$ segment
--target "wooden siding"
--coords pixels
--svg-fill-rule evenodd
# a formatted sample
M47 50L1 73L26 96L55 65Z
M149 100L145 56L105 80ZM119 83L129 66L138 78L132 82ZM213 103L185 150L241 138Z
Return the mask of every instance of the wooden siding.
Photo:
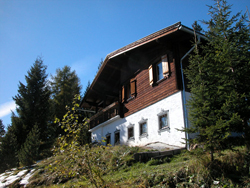
M163 99L179 91L177 83L177 78L175 66L175 60L172 56L169 58L170 62L170 75L167 79L163 80L159 83L153 86L149 84L149 73L148 69L145 69L138 73L135 78L136 80L137 89L137 93L136 97L132 100L131 100L126 103L124 103L125 110L124 111L124 117L128 116L142 109Z

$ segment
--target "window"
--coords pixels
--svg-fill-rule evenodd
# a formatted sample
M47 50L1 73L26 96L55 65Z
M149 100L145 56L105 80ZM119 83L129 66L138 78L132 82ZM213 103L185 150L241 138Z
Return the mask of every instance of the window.
M139 123L139 132L140 136L148 135L147 134L147 119L142 118L140 122Z
M136 97L136 79L131 79L129 83L124 84L122 87L122 92L121 94L122 102L128 101Z
M165 129L169 128L168 129L170 128L169 123L169 111L162 110L158 115L159 125L159 129L162 130L160 129Z
M119 145L120 143L120 131L118 130L116 131L115 132L115 145Z
M127 84L126 87L126 95L127 99L130 99L131 97L131 84Z
M163 79L164 78L163 73L162 66L162 62L158 62L160 63L156 64L156 79L157 81Z
M129 127L128 130L128 139L133 139L134 137L134 127Z
M167 127L168 127L167 114L160 116L159 117L160 129Z
M144 123L140 123L140 135L146 134L147 132L147 124L145 121Z
M112 144L111 143L111 134L109 132L106 136L106 145Z
M153 65L152 65L148 68L149 70L149 81L150 85L152 85L157 82L163 79L169 75L169 66L168 59L167 55L165 55L161 57L161 60L157 63Z

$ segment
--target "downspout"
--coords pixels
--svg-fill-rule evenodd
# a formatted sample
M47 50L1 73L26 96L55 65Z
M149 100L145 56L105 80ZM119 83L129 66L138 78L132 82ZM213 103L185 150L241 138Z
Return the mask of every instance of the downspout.
M183 106L184 116L184 120L185 128L189 128L188 117L187 109L186 105L186 101L185 86L184 78L183 67L183 60L194 50L195 46L194 46L181 58L180 63L181 69L182 85L183 89L182 90L182 96ZM185 131L186 137L186 144L187 150L190 150L189 139L189 134L186 132ZM192 31L181 26L180 27L179 29L189 33L191 34L195 34ZM197 44L201 43L200 42L200 36L201 35L197 34L198 41Z

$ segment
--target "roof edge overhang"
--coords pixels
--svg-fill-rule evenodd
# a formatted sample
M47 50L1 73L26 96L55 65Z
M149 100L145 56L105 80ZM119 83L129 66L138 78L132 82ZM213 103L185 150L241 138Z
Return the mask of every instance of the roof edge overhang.
M158 31L140 39L123 47L108 54L103 62L94 79L85 96L82 100L80 105L81 107L84 102L87 102L86 98L93 87L97 81L104 68L111 59L116 57L127 52L139 47L150 42L158 39L165 36L177 31L181 30L192 35L194 35L194 31L191 29L181 24L181 22L178 22L174 24ZM204 35L200 33L195 33L198 35L205 39L205 37Z

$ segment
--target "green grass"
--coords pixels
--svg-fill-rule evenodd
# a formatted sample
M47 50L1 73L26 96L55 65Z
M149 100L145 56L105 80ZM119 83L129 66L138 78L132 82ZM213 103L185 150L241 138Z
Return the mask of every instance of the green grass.
M135 162L132 154L143 151L139 148L132 148L125 146L116 146L114 147L98 147L92 148L89 152L93 158L91 161L91 166L94 170L92 172L96 178L96 183L97 187L184 187L246 187L250 186L250 178L247 165L247 154L244 147L238 147L236 152L228 150L220 153L216 153L215 160L211 163L209 153L203 152L192 152L184 151L180 154L176 155L171 158L166 158L162 160L152 160L145 163ZM81 151L76 154L78 157L71 160L69 152L59 156L49 158L39 163L36 168L38 169L31 179L30 184L26 187L96 187L89 175L90 171L86 170L87 166L82 165L85 156L82 154L85 153ZM72 170L77 174L69 175ZM98 176L94 173L99 174Z

